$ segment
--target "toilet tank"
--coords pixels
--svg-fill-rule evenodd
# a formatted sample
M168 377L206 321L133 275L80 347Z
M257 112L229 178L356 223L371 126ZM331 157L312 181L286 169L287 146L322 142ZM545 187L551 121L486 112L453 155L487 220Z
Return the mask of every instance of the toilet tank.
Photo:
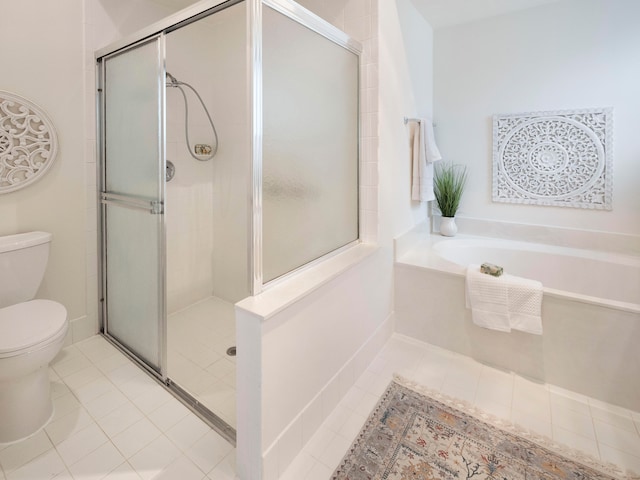
M0 308L33 299L43 279L48 259L49 247L52 235L46 232L30 232L6 236L0 236Z

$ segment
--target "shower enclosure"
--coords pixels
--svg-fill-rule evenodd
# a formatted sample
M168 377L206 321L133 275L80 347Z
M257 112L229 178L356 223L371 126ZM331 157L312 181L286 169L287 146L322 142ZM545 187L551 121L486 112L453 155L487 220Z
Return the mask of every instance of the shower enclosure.
M358 200L359 129L358 111L359 45L342 32L290 0L205 0L97 53L99 118L101 257L101 320L104 334L174 392L230 440L235 440L236 399L235 390L235 327L234 304L359 241Z

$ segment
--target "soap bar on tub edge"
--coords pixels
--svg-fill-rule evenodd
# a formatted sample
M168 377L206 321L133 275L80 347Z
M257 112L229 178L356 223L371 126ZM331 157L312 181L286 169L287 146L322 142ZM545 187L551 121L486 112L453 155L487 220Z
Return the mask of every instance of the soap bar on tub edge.
M503 267L498 266L490 263L483 263L480 268L481 273L484 273L493 276L498 277L502 275L503 273Z

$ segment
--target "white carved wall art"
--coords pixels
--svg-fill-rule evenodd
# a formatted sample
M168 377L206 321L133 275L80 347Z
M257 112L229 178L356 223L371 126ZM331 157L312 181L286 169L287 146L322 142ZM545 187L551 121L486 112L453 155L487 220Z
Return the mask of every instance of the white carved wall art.
M612 210L612 108L589 109L500 115L493 116L493 200L499 202L560 206Z
M55 158L57 150L57 143L56 132L50 119L40 107L21 97L5 91L0 91L0 194L18 190L38 180L51 166Z

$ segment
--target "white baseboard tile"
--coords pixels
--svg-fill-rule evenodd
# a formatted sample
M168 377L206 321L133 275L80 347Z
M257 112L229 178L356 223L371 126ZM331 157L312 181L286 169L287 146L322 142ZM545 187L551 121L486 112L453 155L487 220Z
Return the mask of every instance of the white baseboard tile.
M97 319L86 315L69 321L69 331L71 343L76 343L91 337L97 334L99 329Z

